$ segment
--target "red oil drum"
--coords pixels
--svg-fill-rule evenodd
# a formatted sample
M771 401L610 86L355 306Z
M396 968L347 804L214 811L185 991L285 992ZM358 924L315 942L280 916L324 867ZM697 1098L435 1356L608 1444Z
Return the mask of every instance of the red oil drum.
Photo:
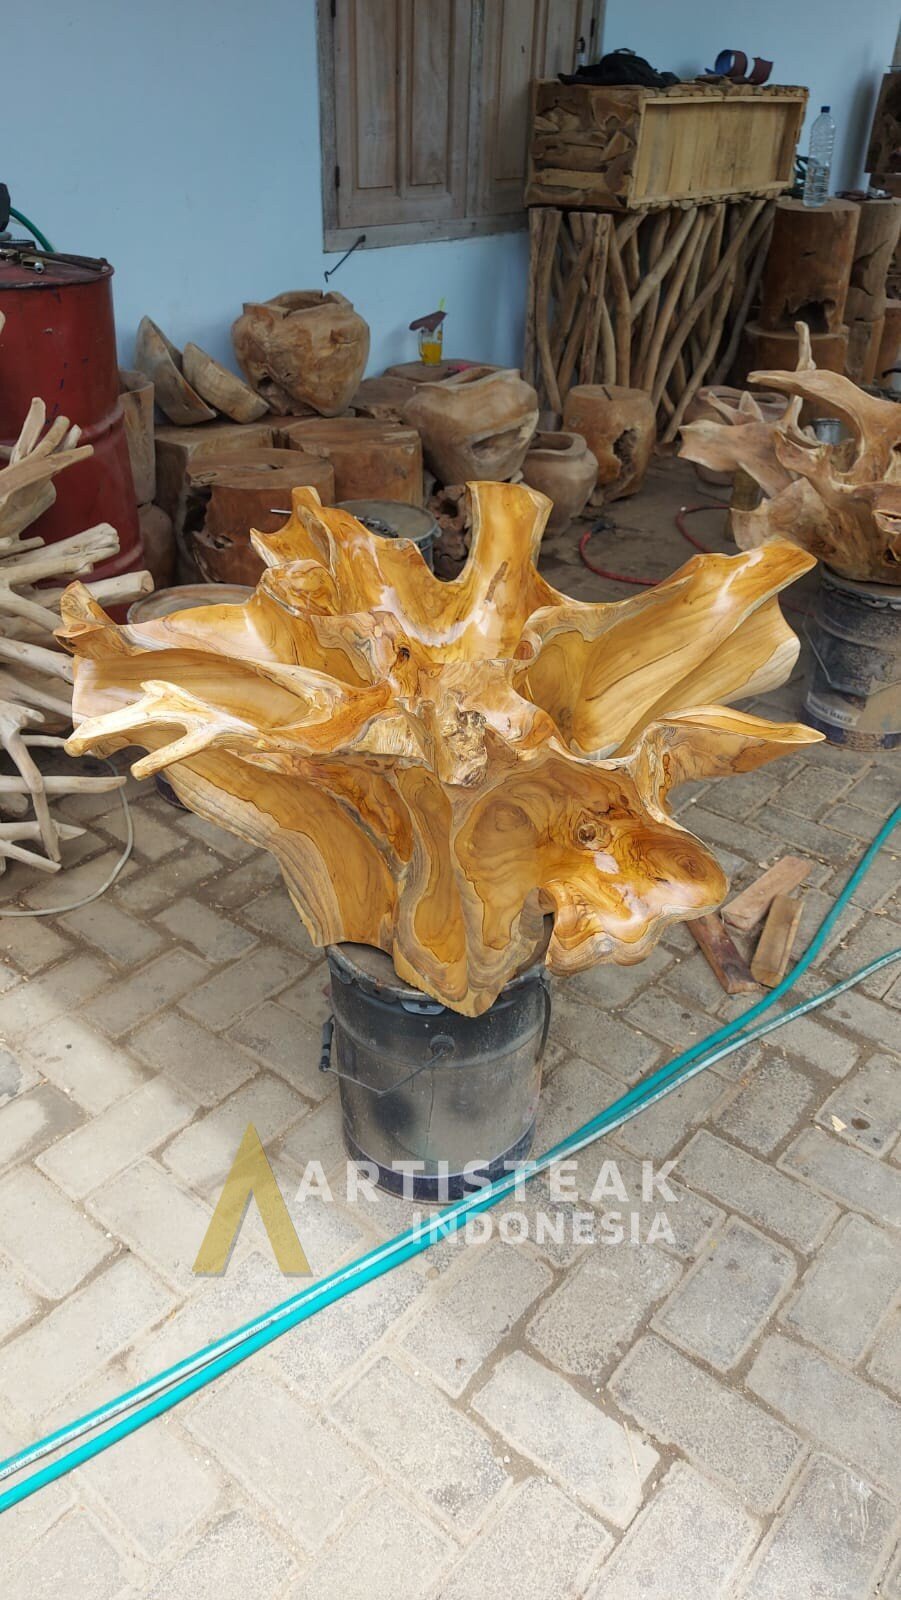
M120 538L120 554L94 568L90 576L110 576L142 568L143 557L136 503L120 401L111 288L113 269L105 260L48 254L21 247L0 251L0 308L6 319L0 335L0 443L14 443L34 395L46 403L48 424L62 413L82 429L82 442L93 445L93 456L65 469L54 479L57 500L27 531L51 543L105 521L115 526Z

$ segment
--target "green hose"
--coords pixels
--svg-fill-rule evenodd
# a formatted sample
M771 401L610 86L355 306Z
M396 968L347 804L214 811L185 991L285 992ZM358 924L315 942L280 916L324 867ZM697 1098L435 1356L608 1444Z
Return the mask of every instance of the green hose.
M54 253L54 248L47 238L28 217L10 205L9 214L29 230L42 249L50 254Z
M817 931L806 953L780 983L745 1013L673 1059L538 1158L465 1197L305 1289L268 1312L101 1407L8 1458L0 1467L0 1482L91 1432L94 1436L31 1474L0 1497L1 1513L96 1456L319 1311L455 1232L465 1218L489 1209L524 1182L556 1162L583 1149L724 1056L821 1005L901 957L901 948L886 954L823 993L752 1029L747 1025L780 1000L817 958L848 901L901 818L900 805L882 826Z

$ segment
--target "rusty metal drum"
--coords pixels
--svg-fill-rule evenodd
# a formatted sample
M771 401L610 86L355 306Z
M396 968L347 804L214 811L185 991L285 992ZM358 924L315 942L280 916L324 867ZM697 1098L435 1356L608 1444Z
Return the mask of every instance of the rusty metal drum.
M0 308L6 319L0 334L0 444L13 444L34 395L45 401L49 423L62 413L82 429L82 442L93 445L93 456L61 472L55 481L57 500L28 530L51 543L105 521L115 526L120 538L120 553L92 571L93 578L141 569L143 560L136 500L120 401L111 284L113 267L104 260L46 253L19 246L0 249Z

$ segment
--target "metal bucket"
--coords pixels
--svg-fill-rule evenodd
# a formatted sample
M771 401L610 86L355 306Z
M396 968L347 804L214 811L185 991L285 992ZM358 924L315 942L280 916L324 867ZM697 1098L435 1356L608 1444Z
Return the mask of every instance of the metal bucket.
M359 499L340 502L338 508L347 511L371 531L383 537L409 539L417 545L429 570L434 570L433 546L440 530L431 514L421 508L404 503L374 499Z
M829 742L863 750L889 749L901 744L901 588L851 581L823 567L813 626L807 631L814 658L812 676L805 703L805 721L825 734Z
M351 1158L375 1164L379 1186L397 1195L405 1191L419 1201L434 1202L457 1198L526 1157L532 1145L550 1011L549 979L542 960L508 983L490 1009L477 1018L463 1017L399 980L387 955L366 945L344 944L328 948L333 1014L326 1026L321 1067L339 1075L345 1145ZM338 1067L330 1065L333 1032Z

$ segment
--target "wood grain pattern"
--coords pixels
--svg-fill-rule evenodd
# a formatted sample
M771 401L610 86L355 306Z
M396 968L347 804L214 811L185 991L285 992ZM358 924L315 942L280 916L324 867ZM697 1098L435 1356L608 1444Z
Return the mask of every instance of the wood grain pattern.
M746 406L722 424L704 420L683 427L680 454L715 470L744 471L759 485L766 497L756 509L732 509L731 522L737 545L745 549L761 546L771 539L789 539L828 564L836 573L856 581L901 585L901 525L897 516L901 486L901 406L866 393L841 374L817 370L811 356L811 340L806 324L797 323L798 370L752 372L750 382L788 395L790 402L782 418L766 424L750 397ZM838 416L846 425L853 438L838 445L820 443L798 423L804 403L818 416Z
M785 894L778 894L771 903L760 939L751 961L751 973L758 982L768 988L774 988L781 980L787 969L803 908L801 899Z
M777 725L718 705L783 681L795 661L799 644L781 615L776 594L811 566L811 558L784 542L732 557L696 556L670 579L622 603L583 605L549 587L534 565L550 503L523 485L474 483L471 555L458 579L443 584L429 572L414 544L375 537L345 511L322 508L313 489L294 490L292 518L275 534L251 536L268 568L248 604L203 608L118 628L78 583L66 592L61 637L76 655L74 753L138 744L149 752L132 769L140 777L163 769L184 804L277 856L295 905L316 944L357 941L387 950L399 975L463 1014L480 1014L533 951L546 913L555 917L547 964L557 973L577 972L599 961L635 962L647 954L669 922L709 912L723 899L727 880L706 848L668 815L669 790L686 779L747 771L820 735L794 724Z
M782 858L725 906L722 913L724 920L731 926L743 932L752 932L761 924L772 902L778 894L786 894L807 879L813 863L797 856L788 855Z

